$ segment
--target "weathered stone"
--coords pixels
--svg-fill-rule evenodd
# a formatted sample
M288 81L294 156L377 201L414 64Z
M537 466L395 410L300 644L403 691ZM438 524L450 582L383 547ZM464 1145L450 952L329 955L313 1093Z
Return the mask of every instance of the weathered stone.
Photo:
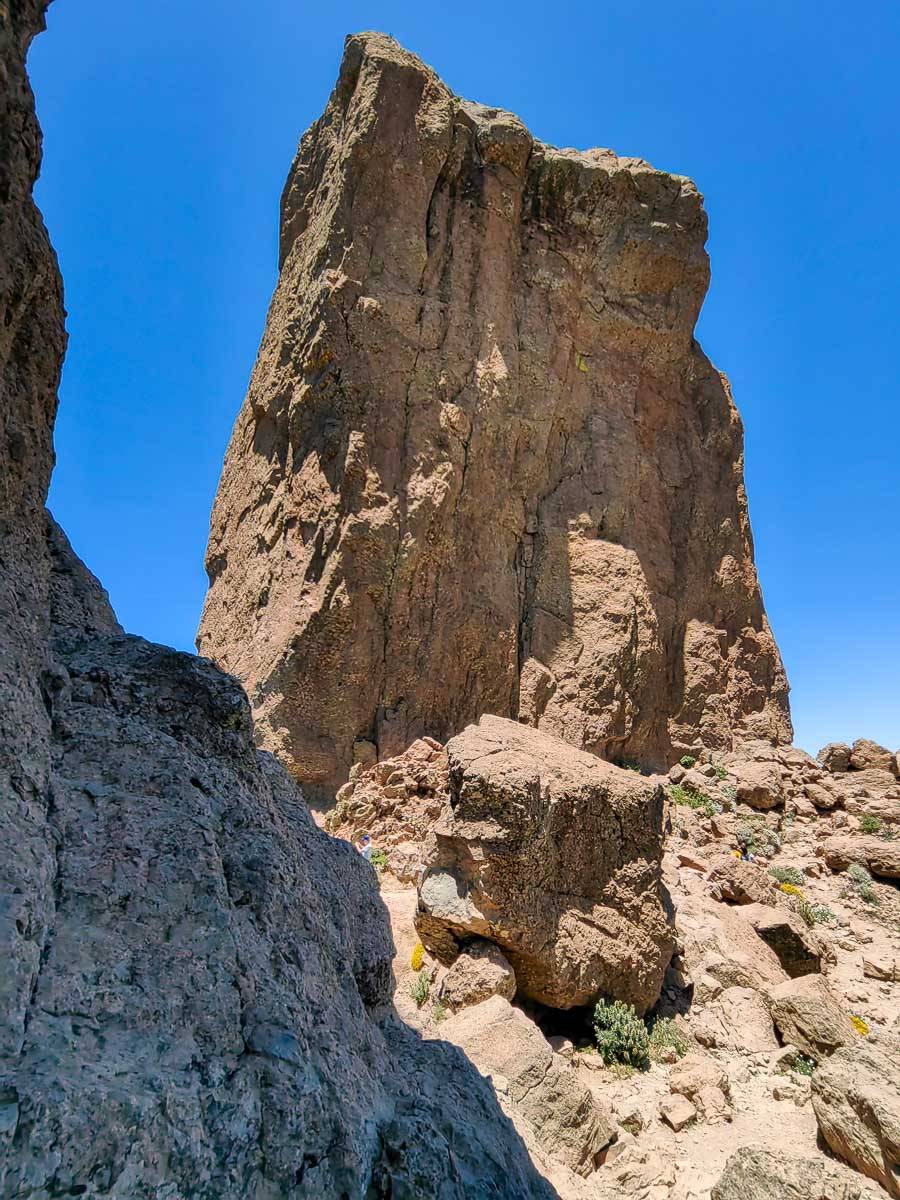
M834 1052L838 1047L859 1042L859 1037L844 1010L840 1001L821 975L809 974L779 985L770 991L771 1016L784 1041L797 1047L803 1052L818 1060Z
M250 692L263 740L305 785L328 798L346 780L357 738L374 741L382 758L396 754L424 731L444 741L486 712L522 719L609 758L665 767L696 742L727 750L746 737L790 741L786 681L759 594L742 478L742 432L727 384L703 354L692 333L708 282L705 213L693 183L605 150L561 150L539 143L512 114L459 99L426 66L385 36L351 36L328 108L302 140L283 195L280 276L248 394L234 430L214 508L207 560L210 588L199 633L200 650L240 676Z
M751 1146L737 1150L729 1159L721 1176L712 1189L711 1200L816 1200L861 1200L861 1188L851 1179L847 1179L823 1159L803 1158Z
M771 1018L766 1005L759 993L748 987L728 987L693 1020L692 1029L697 1040L702 1045L714 1048L742 1051L748 1053L760 1053L776 1049L778 1045Z
M615 1135L611 1114L599 1104L570 1067L561 1063L534 1023L500 996L494 997L443 1022L440 1028L440 1037L460 1047L483 1074L503 1076L507 1081L509 1098L519 1114L532 1125L538 1142L546 1152L580 1175L590 1174L599 1164L599 1156Z
M670 1070L668 1080L671 1091L685 1096L689 1099L694 1099L704 1088L711 1087L717 1088L724 1094L729 1093L729 1083L726 1071L718 1062L706 1055L691 1052L678 1061Z
M868 739L858 739L853 744L850 756L850 767L855 770L862 770L875 769L893 772L895 766L894 757L890 750Z
M812 1076L812 1102L821 1135L833 1152L867 1176L877 1180L891 1196L900 1196L900 1076L897 1069L897 1044L884 1046L859 1041L835 1052Z
M690 1100L681 1095L674 1094L665 1097L660 1101L659 1110L660 1119L670 1126L676 1133L697 1117L697 1110Z
M862 959L863 973L864 977L890 982L900 982L900 957L896 952L884 951L864 951Z
M45 2L18 0L0 16L0 613L0 1195L139 1197L319 1197L344 1195L550 1197L490 1089L454 1047L425 1043L397 1020L390 1007L392 943L372 873L351 849L317 830L297 788L271 757L256 750L246 697L236 682L204 661L122 634L100 586L77 559L43 507L52 463L52 424L65 334L57 265L31 197L41 145L23 62L32 36L42 25Z
M442 977L436 996L453 1011L482 1002L495 994L512 1001L516 991L516 979L511 966L497 946L481 939L468 944Z
M776 762L738 762L731 765L729 769L736 778L736 799L758 810L769 810L783 804L785 797L781 772Z
M775 953L786 972L792 978L822 971L825 964L834 960L834 955L824 940L792 911L783 907L777 908L761 904L752 904L741 909L741 916L750 923L756 932Z
M817 757L824 769L833 772L847 772L850 768L851 750L850 746L844 743L829 743L819 751Z
M775 888L772 878L762 866L730 856L717 864L708 876L716 897L738 905L765 904L773 903L775 896Z
M872 835L845 835L841 834L830 838L825 841L823 848L826 863L832 870L839 871L846 870L853 862L866 866L872 874L894 879L900 878L900 840L882 838Z
M603 762L537 730L496 717L486 717L447 743L451 792L434 830L435 840L420 887L417 925L424 944L438 956L447 955L446 933L459 943L479 935L497 943L513 966L520 995L560 1009L589 1003L601 994L623 999L643 1011L656 1001L675 940L662 907L660 873L663 797L659 784Z

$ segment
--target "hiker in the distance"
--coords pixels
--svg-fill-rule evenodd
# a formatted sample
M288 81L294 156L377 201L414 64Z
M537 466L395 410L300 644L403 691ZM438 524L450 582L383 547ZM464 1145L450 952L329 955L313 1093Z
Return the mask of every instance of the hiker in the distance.
M370 861L374 848L371 844L370 836L364 833L357 844L357 848L359 852L366 861Z

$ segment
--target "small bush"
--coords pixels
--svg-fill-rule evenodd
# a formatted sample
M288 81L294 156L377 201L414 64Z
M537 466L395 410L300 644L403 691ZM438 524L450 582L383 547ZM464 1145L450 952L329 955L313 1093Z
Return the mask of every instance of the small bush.
M675 804L696 810L709 817L721 812L721 806L704 793L697 791L690 787L682 785L670 785L669 790L669 796Z
M720 764L713 762L712 764L716 777L720 782L726 780L728 777L728 771Z
M810 927L816 924L832 924L837 920L836 915L831 908L826 905L810 905L805 899L801 899L797 906L797 910L802 920Z
M616 1001L610 1002L600 1001L594 1009L594 1025L596 1041L599 1052L607 1065L617 1064L645 1070L649 1064L650 1040L646 1027L632 1006Z
M850 1021L858 1035L866 1038L871 1030L868 1024L862 1017L851 1013Z
M432 1016L435 1023L441 1023L448 1015L449 1011L448 1006L441 1001L437 1001L432 1008Z
M697 759L693 756L688 754L683 756L682 756L679 762L682 767L686 769L690 769L695 766Z
M878 834L882 832L883 824L879 818L871 814L864 814L860 819L860 831L866 834Z
M769 857L778 851L781 847L781 839L777 831L770 826L763 817L749 817L738 826L736 833L736 838L742 849L750 853L759 853Z
M799 888L804 884L805 879L801 871L794 867L769 866L769 874L780 884L789 884Z
M649 1038L650 1047L649 1052L651 1057L654 1061L658 1060L664 1049L670 1048L674 1050L678 1058L684 1057L688 1050L688 1041L673 1019L667 1018L660 1018L655 1021L650 1031Z
M410 965L413 971L418 972L421 970L423 964L425 952L425 948L421 941L417 941L411 953L410 961Z
M421 1008L428 998L430 990L431 981L428 972L424 970L420 970L411 984L409 992L411 997L416 1004L417 1008Z
M846 876L856 894L865 902L873 905L878 903L878 898L873 886L872 877L867 867L858 863L853 863L847 869Z
M791 1064L790 1069L805 1077L811 1077L815 1070L817 1065L815 1058L802 1054L798 1054Z
M387 855L385 851L381 849L374 849L369 860L373 867L379 875L386 869L388 864Z

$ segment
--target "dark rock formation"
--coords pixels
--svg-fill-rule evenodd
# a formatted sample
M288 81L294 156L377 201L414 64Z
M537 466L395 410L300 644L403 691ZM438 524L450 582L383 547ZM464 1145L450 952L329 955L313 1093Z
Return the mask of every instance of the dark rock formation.
M606 150L559 150L536 141L513 114L460 100L422 63L383 35L363 34L348 39L340 76L325 113L301 141L282 201L281 273L250 388L232 437L213 514L207 564L211 583L197 644L247 684L263 740L304 784L331 799L363 745L389 758L424 733L443 741L486 712L521 719L610 759L635 758L659 768L698 744L725 751L747 738L790 741L786 680L759 596L742 476L742 429L726 383L692 337L709 276L702 200L692 182Z

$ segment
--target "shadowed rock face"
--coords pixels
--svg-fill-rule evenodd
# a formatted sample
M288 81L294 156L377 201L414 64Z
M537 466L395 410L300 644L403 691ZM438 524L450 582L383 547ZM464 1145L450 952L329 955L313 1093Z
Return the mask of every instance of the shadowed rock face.
M281 274L247 397L233 433L213 514L207 564L211 583L197 644L247 684L263 740L303 782L327 798L344 780L361 741L390 757L424 732L443 741L485 712L522 719L601 755L661 765L697 743L724 750L743 738L790 741L786 680L761 604L742 480L742 429L725 380L710 364L692 336L707 285L706 218L694 184L606 150L559 150L536 141L513 114L460 100L420 61L380 34L349 37L338 81L326 110L301 141L282 200Z
M45 3L0 5L0 597L0 1196L105 1196L110 1199L366 1197L548 1197L555 1193L535 1172L486 1082L453 1047L420 1041L391 1011L391 937L372 871L352 849L317 830L295 784L270 756L256 750L247 699L237 682L207 662L123 634L98 583L77 558L43 507L52 464L52 426L65 337L59 271L31 195L41 144L23 64L29 40L42 25Z

